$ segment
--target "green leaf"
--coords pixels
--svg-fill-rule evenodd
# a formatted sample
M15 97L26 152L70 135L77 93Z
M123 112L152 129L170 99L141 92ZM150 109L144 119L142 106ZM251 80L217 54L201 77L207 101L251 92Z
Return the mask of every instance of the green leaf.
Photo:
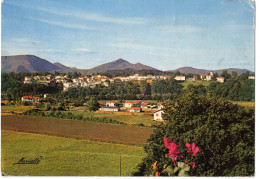
M179 168L180 166L180 168L178 176L190 176L188 172L189 170L190 172L190 166L189 165L182 162L177 162L178 166Z
M174 176L174 173L176 176L176 174L180 168L178 167L173 167L173 165L169 165L163 172L163 173L167 173L169 177L170 176Z

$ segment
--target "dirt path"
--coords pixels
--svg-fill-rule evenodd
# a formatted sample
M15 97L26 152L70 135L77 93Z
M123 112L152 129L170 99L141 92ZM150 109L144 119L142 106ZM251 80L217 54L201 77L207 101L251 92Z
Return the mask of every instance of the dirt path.
M2 129L36 133L49 134L67 137L71 137L91 139L99 140L103 141L116 142L136 144L144 144L151 134L153 130L148 128L135 127L119 125L108 124L85 122L81 121L63 120L30 116L17 115L15 116L2 116L1 121Z

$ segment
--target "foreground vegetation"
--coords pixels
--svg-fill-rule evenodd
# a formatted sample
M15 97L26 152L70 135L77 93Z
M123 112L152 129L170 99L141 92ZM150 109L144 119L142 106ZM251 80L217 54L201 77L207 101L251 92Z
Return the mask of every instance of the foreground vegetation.
M163 164L167 161L165 154L169 152L164 145L164 137L171 138L178 144L180 144L179 148L183 151L186 148L184 143L190 143L195 142L200 150L196 158L192 158L192 161L196 163L196 168L190 171L191 175L200 176L250 176L254 175L255 169L255 112L253 108L248 108L240 106L214 96L210 96L194 95L194 93L188 93L172 101L168 101L164 110L165 112L164 118L166 122L157 127L157 128L148 140L149 144L144 148L147 155L138 166L138 170L132 174L135 175L151 175L153 172L151 165L156 162L157 168L163 168ZM176 158L177 161L184 162L181 158Z
M25 175L34 176L119 176L119 165L120 153L122 158L121 168L122 176L130 176L136 165L145 155L143 148L136 146L132 146L120 144L114 144L87 140L83 140L68 138L27 133L8 131L2 130L2 151L1 156L2 174L14 176L27 176ZM30 159L34 159L40 156L43 156L39 164L32 165L22 165L16 164L21 158Z

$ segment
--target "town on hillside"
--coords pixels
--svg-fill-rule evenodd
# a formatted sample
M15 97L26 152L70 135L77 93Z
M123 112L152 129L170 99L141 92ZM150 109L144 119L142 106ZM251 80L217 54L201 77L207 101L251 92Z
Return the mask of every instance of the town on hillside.
M174 78L174 80L179 81L194 81L194 82L198 80L211 81L213 77L213 72L208 73L210 74L204 74L200 75L200 79L198 79L198 75L194 75L193 77L188 77L188 78L184 75L178 75L174 76L170 75L145 75L147 76L137 74L130 76L118 76L110 78L106 76L102 75L85 76L81 76L76 78L69 78L68 75L57 75L55 76L51 74L46 76L25 76L23 83L27 84L35 82L39 84L49 85L50 84L62 83L63 85L63 91L68 91L69 88L85 87L89 87L93 88L97 85L109 86L109 84L114 83L117 81L124 82L129 81L136 82L144 80L148 83L152 84L154 80L163 79L167 79ZM225 82L225 78L220 76L219 76L214 79L218 82L223 83ZM248 79L254 79L254 76L249 76Z

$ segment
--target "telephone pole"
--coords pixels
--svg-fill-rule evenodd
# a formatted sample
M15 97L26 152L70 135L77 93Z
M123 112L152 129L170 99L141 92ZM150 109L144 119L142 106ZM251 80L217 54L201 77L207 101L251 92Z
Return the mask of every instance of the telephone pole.
M121 153L120 155L120 177L121 175Z

